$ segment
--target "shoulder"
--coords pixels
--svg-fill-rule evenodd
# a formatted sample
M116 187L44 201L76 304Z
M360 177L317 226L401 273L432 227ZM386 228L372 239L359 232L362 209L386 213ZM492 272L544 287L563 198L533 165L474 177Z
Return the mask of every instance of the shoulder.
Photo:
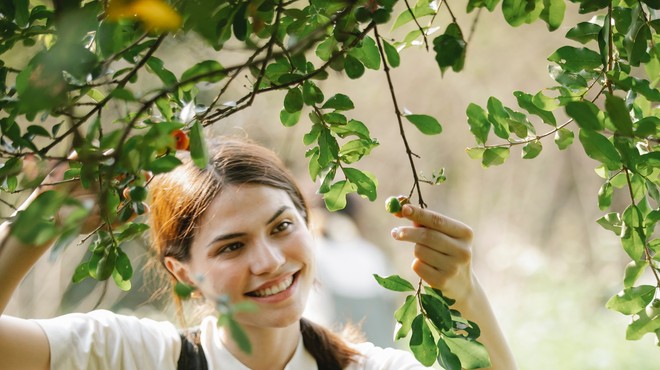
M178 358L181 346L181 338L178 330L172 323L125 315L121 315L105 310L99 310L86 313L74 313L43 320L34 320L42 329L48 338L53 368L88 369L113 368L138 368L164 362L174 364Z
M391 348L381 348L369 342L365 342L350 345L359 352L359 356L358 361L346 370L419 370L427 368L420 364L411 353L403 350Z

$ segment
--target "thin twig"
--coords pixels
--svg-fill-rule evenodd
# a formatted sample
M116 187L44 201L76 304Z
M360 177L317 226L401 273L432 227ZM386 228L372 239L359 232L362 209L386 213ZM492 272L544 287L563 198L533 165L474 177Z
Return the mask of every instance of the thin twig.
M426 33L422 27L419 23L414 13L409 4L408 0L404 0L404 2L408 11L411 15L417 27L420 31L423 37L426 51L428 52L429 50L429 46L427 37Z
M378 32L377 26L374 25L374 29L375 37L387 79L388 84L399 128L400 135L403 141L412 172L414 181L414 186L417 190L419 203L422 208L426 207L422 194L416 169L413 156L414 154L410 148L405 132L402 120L402 113L400 112L390 72L390 69L387 62L382 44Z

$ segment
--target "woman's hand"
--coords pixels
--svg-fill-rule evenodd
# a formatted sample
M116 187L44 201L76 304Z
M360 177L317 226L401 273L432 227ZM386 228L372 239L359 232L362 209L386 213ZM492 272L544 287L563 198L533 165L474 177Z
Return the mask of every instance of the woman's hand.
M402 213L403 217L413 221L413 226L401 226L392 230L392 235L395 239L414 243L414 259L412 263L413 270L427 283L433 287L441 290L449 297L461 301L470 294L474 286L471 264L471 246L473 233L470 227L458 221L436 212L408 204L403 206Z

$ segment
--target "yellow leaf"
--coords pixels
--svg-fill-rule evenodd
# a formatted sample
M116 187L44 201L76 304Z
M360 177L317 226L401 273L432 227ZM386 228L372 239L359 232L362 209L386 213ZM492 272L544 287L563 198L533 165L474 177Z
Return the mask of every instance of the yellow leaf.
M177 30L181 24L181 16L168 4L162 0L138 0L134 1L120 0L112 0L109 4L106 12L109 20L117 20L123 18L135 17L139 19L147 31L154 31L158 32L173 31Z
M146 29L150 31L154 30L159 31L175 31L181 26L181 17L170 5L161 0L139 0L132 3L132 9L137 16L143 23Z

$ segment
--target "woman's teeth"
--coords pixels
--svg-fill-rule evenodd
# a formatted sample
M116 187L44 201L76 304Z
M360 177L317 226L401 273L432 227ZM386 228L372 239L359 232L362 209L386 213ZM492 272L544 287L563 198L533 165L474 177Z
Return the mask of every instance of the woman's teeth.
M285 290L290 287L293 282L293 276L290 276L277 285L265 289L254 291L253 294L258 297L265 297L273 295L281 292Z

